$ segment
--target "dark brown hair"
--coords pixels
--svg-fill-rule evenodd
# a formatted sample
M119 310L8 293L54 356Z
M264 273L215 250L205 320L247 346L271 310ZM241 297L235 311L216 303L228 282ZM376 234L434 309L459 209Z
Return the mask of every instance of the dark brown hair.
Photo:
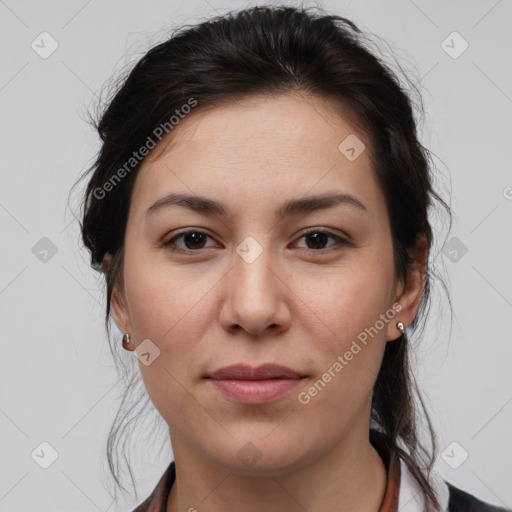
M373 169L386 201L391 225L395 267L398 278L405 279L414 264L411 253L422 236L427 240L429 260L433 236L428 214L434 200L438 201L451 216L450 208L433 189L432 155L418 140L413 94L419 92L413 84L409 94L390 66L372 52L358 27L348 19L318 10L286 7L256 7L231 13L176 30L171 37L149 50L122 81L94 125L103 143L94 163L80 179L91 172L82 206L82 238L91 255L91 265L98 271L107 252L113 256L106 275L107 295L105 322L111 350L117 362L118 343L112 348L109 329L110 305L113 289L123 291L124 238L131 193L140 163L132 160L134 152L154 140L157 127L173 128L169 119L193 100L203 109L251 95L291 93L333 99L351 114L351 120L363 128L370 140ZM426 498L438 509L439 505L429 477L436 458L436 437L411 369L409 332L416 330L430 303L431 267L428 263L419 310L407 332L392 343L387 343L372 399L372 422L385 435L388 448L399 453L418 482ZM139 414L133 411L142 403L135 400L129 410L121 415L129 390L141 380L134 373L110 432L108 447L109 466L117 484L122 487L113 461L118 433L132 424ZM420 443L417 418L418 404L425 412L432 449L431 453Z

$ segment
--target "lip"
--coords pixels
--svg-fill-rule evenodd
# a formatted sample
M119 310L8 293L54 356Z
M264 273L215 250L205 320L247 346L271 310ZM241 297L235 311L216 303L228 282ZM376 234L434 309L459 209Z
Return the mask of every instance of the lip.
M241 404L260 404L272 402L280 399L300 383L304 376L284 366L272 364L265 364L255 367L243 364L239 364L222 368L208 375L207 378L213 387L231 401Z
M263 364L257 367L253 367L245 364L237 364L222 368L211 373L206 377L217 380L261 380L282 378L283 379L300 379L301 375L287 367L281 365L271 364Z

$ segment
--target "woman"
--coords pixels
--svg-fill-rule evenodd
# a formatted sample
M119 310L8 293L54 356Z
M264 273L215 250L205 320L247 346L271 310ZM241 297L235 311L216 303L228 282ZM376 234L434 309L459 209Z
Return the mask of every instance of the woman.
M152 493L136 511L340 511L501 510L448 483L433 471L437 442L426 414L433 449L430 454L419 440L414 395L417 391L409 364L409 333L416 331L430 297L429 253L434 236L427 216L434 199L451 211L432 187L429 153L418 141L411 100L392 71L367 48L357 27L349 19L288 7L256 7L185 28L151 50L138 62L104 111L96 127L103 142L86 189L82 226L84 243L90 251L93 267L104 272L107 285L107 329L111 312L123 335L122 346L137 356L144 385L155 408L168 425L174 459ZM117 417L117 427L130 419Z

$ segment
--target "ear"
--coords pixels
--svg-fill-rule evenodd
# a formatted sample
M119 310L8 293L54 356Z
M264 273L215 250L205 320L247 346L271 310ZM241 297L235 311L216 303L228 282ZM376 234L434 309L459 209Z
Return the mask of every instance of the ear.
M405 328L412 322L417 312L420 302L425 280L427 264L428 246L426 237L423 234L418 240L414 249L409 254L413 257L413 262L405 281L401 280L396 284L395 297L394 304L400 303L401 309L396 314L392 321L388 323L387 336L387 341L395 341L401 334L397 327L397 322L402 322Z
M113 288L111 298L111 310L116 324L121 333L132 333L131 327L130 316L128 310L126 299L122 293L115 287ZM112 254L106 253L102 261L102 270L106 278L111 262Z

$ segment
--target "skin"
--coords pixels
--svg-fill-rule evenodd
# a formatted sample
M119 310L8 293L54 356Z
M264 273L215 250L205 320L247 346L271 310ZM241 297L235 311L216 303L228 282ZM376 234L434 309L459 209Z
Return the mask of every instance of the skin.
M167 504L167 511L311 511L335 510L343 512L378 511L386 489L386 467L369 440L371 395L386 344L398 338L397 320L408 326L416 314L423 285L426 246L419 244L416 255L419 264L404 283L395 277L389 220L384 198L371 170L369 140L336 105L325 99L288 94L276 96L253 97L202 111L198 107L186 116L143 162L136 180L126 229L123 291L115 290L111 304L119 330L130 333L133 347L149 338L161 353L149 366L140 363L141 374L151 400L168 425L178 474ZM223 397L204 376L209 372L240 361L255 366L269 362L285 365L306 376L292 391L275 402L259 405L239 405ZM397 302L403 307L307 405L297 400L298 392L307 390L350 348L352 341ZM285 200L335 191L352 194L364 204L366 211L346 204L276 220L272 214ZM203 215L175 204L146 216L146 209L170 192L205 196L224 203L231 213L227 217ZM367 148L355 161L349 161L337 147L350 134L356 134ZM254 238L264 251L250 264L235 251L248 235ZM176 241L175 252L161 244L188 229L209 235L187 245L184 237ZM236 454L249 442L255 446L262 458L249 468ZM336 238L313 239L302 234L311 226L352 241L350 245L340 245Z

